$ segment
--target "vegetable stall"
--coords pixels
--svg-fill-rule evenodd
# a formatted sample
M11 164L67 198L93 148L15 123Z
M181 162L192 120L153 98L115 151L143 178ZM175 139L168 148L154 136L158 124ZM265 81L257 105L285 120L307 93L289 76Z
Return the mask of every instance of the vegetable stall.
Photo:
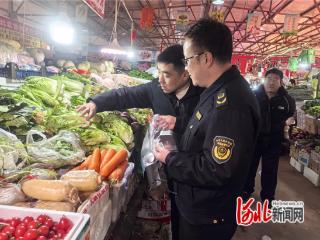
M82 75L73 70L49 77L33 76L25 78L22 84L15 89L0 88L0 176L0 205L12 206L15 211L22 207L31 209L30 215L36 223L37 217L45 215L50 220L58 217L45 213L52 211L61 212L61 218L73 213L80 217L85 218L83 224L88 224L87 213L90 217L90 233L87 227L82 232L82 237L88 236L92 239L103 239L107 233L108 227L117 221L124 206L133 194L137 179L132 177L136 173L135 166L135 159L131 155L135 151L136 135L144 129L150 111L141 109L131 109L126 112L105 112L97 114L91 122L86 121L76 110L77 105L84 104L88 96L109 90L88 74ZM71 233L76 234L76 228L71 232L57 228L53 229L42 224L38 224L35 229L46 228L49 232L42 236L71 239ZM6 224L14 219L22 222L26 219L19 215L6 218L0 220L1 229L6 229ZM123 85L139 84L139 82L127 76L120 81L121 77L115 76L117 82ZM16 236L12 229L7 235ZM23 232L18 225L15 230ZM36 234L25 231L23 234ZM34 209L36 214L31 214ZM60 225L58 220L55 224Z

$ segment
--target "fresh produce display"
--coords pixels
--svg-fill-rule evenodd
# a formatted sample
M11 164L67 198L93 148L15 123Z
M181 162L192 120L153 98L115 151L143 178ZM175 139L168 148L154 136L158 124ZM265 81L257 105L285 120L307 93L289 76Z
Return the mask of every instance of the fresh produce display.
M70 171L65 174L60 179L67 182L74 187L79 191L96 191L101 183L101 178L99 174L94 170L80 170L76 171Z
M313 92L312 88L306 85L299 85L297 86L289 86L287 90L289 95L293 97L296 101L310 100L313 99Z
M12 205L18 202L24 201L25 200L25 196L21 191L20 187L18 185L14 184L6 183L4 183L0 185L0 205Z
M38 209L44 209L51 210L62 211L71 212L75 211L75 205L69 202L62 202L48 201L44 201L38 200L40 201L35 202L33 206L31 207Z
M134 133L147 123L146 119L151 111L132 109L128 112L109 112L99 113L89 122L76 111L77 106L85 103L89 96L108 90L96 81L88 77L89 72L103 66L90 63L89 70L80 69L88 66L80 66L77 70L71 62L64 61L62 66L71 70L51 77L28 77L21 86L14 90L0 89L0 205L10 205L20 207L71 212L77 211L91 201L95 195L108 189L110 185L121 182L124 177L125 172L131 170L132 164L128 164L128 153L134 146ZM37 221L33 220L30 236L36 239L62 239L67 234L68 229L59 230L57 222L53 227L53 221L48 225L49 231L44 230L45 225L41 226ZM141 84L131 77L121 74L114 74L111 78L117 87ZM2 228L0 222L0 237L6 237L11 240L16 239L28 239L25 232L18 238L15 234L16 230L9 234L2 234Z
M73 227L72 221L68 217L63 216L57 221L53 221L53 219L48 216L43 214L35 218L31 216L24 217L23 219L17 217L9 219L4 219L0 218L0 239L3 240L19 239L28 240L44 240L49 239L54 240L63 239Z
M302 108L305 112L317 118L319 118L320 116L320 99L316 99L314 100L310 100L305 102L304 106Z
M36 179L32 179L26 181L22 183L22 191L29 197L40 200L51 201L57 201L55 202L63 201L67 201L71 203L75 203L79 202L79 199L77 189L73 187L67 181L57 180L46 180Z
M148 80L151 80L155 78L150 74L146 72L137 70L133 70L129 72L129 76L136 77L136 78L140 78Z
M81 164L70 172L63 176L62 179L69 181L71 181L70 184L77 188L80 191L91 191L92 188L96 188L100 183L100 178L96 173L113 183L121 181L124 173L128 165L128 153L126 149L122 149L118 151L112 148L106 149L102 149L96 148L93 152L93 154L88 156L86 160ZM80 186L80 182L83 182L82 186ZM85 170L92 170L90 171L83 171ZM82 179L78 179L82 177ZM92 173L95 172L96 174Z

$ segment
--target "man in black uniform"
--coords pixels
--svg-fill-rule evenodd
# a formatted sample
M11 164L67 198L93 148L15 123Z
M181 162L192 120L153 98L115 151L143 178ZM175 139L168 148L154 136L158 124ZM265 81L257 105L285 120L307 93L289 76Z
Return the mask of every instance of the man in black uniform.
M272 200L274 200L275 193L277 182L277 176L280 153L281 153L281 142L283 138L284 132L285 121L294 115L295 109L295 101L287 92L282 85L283 73L279 69L273 68L266 72L264 83L254 92L258 101L260 107L262 122L261 131L260 131L256 147L254 157L243 193L243 197L247 199L254 191L256 173L261 157L262 161L261 184L262 188L260 193L261 201L269 200L269 207Z
M157 65L159 73L159 78L142 85L131 87L127 87L115 90L108 91L88 99L91 100L86 104L78 107L78 111L87 116L88 120L94 116L97 112L118 110L122 110L130 108L151 108L155 114L168 115L176 116L176 125L174 131L178 140L180 139L182 134L185 130L187 124L193 113L194 109L198 102L203 89L199 87L194 87L188 73L185 69L183 61L183 47L180 45L174 45L165 49L157 58ZM178 239L178 217L173 195L171 193L171 209L172 231L174 240ZM167 186L172 190L169 181Z
M194 84L206 88L202 94L181 141L181 150L177 152L171 152L160 146L156 148L155 157L166 165L167 175L174 180L174 188L177 193L176 200L180 215L179 226L181 240L212 239L224 240L231 239L236 229L236 199L241 193L250 165L259 126L259 111L257 102L248 84L240 74L236 67L231 65L232 47L232 36L228 27L223 24L210 19L202 19L189 29L185 36L184 51L186 67Z

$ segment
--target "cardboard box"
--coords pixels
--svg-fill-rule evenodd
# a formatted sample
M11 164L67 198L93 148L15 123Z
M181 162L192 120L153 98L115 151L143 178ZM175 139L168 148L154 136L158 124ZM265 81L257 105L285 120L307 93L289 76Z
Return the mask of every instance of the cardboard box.
M90 216L87 214L74 213L68 212L48 210L28 208L19 207L3 205L0 205L0 214L1 218L7 219L15 217L23 218L27 216L37 217L42 214L50 216L54 221L58 221L63 216L65 216L71 220L73 224L72 228L64 239L67 240L84 239L85 235L89 228L89 222Z
M303 130L312 134L318 134L318 120L314 117L310 115L305 115L304 126Z
M311 169L307 167L306 168L305 166L303 175L311 182L317 187L320 185L320 176L319 174L315 172Z
M303 173L304 167L304 165L295 159L294 158L290 158L290 165L294 167L297 171Z
M303 164L303 165L308 166L308 164L310 160L310 154L311 156L310 152L309 152L303 148L299 150L298 161Z

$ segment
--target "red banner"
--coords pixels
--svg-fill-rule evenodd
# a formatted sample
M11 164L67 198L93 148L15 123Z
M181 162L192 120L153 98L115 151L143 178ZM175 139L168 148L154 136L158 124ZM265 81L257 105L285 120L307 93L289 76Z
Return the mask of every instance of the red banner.
M105 0L83 0L97 15L103 19L105 16Z

